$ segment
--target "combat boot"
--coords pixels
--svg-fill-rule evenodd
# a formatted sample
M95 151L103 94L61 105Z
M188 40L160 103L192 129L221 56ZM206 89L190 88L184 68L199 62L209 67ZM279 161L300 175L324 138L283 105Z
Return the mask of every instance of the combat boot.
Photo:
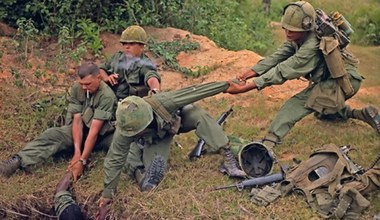
M151 164L144 174L144 178L142 179L140 183L140 187L142 192L146 191L150 191L154 189L161 181L163 177L165 172L166 166L164 159L161 155L156 155ZM138 180L137 172L136 179ZM141 170L137 170L138 173Z
M246 177L246 173L239 168L237 160L236 160L234 155L230 149L222 148L221 149L221 153L224 157L224 161L221 166L220 169L221 172L226 174L231 177L245 178Z
M17 171L21 166L21 158L17 155L14 156L7 160L0 162L0 175L4 176L5 177L9 177Z
M357 119L363 121L367 123L372 127L379 133L380 133L380 114L379 116L378 111L375 107L371 106L369 106L360 110L356 109L349 111L348 116L351 118Z

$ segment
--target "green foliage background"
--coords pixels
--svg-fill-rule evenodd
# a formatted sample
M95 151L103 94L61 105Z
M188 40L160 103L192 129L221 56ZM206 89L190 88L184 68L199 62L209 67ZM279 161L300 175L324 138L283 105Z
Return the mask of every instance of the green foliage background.
M42 35L58 35L60 30L64 27L68 28L73 36L81 36L77 32L84 32L83 27L84 22L88 23L87 27L91 27L95 30L119 33L128 26L132 24L147 25L159 27L171 26L187 30L197 34L205 35L216 42L220 46L232 50L248 49L263 54L273 43L270 29L268 25L271 20L279 22L282 12L282 8L290 1L284 0L272 1L271 12L270 16L265 16L262 9L261 0L170 0L164 1L152 0L148 1L136 0L35 0L28 1L20 0L2 0L0 4L0 19L16 28L18 19L23 18L32 20ZM366 0L360 1L360 7L356 1L343 1L309 0L316 7L320 7L326 11L339 10L352 23L355 33L352 37L354 42L366 45L380 45L380 2L376 0ZM101 48L96 43L90 46L95 52ZM94 23L99 27L93 27Z

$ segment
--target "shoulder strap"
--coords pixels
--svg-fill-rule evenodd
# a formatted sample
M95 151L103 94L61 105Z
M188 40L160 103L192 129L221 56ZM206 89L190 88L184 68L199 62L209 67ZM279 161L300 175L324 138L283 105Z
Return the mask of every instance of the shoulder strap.
M154 111L156 113L163 119L164 119L165 122L170 123L172 122L173 118L172 116L162 104L162 103L155 99L149 96L143 98L146 102L150 104Z

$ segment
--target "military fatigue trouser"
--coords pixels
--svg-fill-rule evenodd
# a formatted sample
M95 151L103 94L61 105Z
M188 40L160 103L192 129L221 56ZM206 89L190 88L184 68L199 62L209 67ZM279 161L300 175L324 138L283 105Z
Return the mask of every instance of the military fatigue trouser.
M38 137L32 141L27 144L21 151L17 153L21 158L23 167L35 164L42 162L57 153L64 150L73 150L72 127L71 125L67 125L60 127L56 127L50 128L45 131ZM94 150L108 149L112 141L113 133L109 133L102 136L98 136L96 143L94 147ZM86 136L84 133L83 138L85 141Z
M185 133L190 131L195 130L196 135L200 138L204 140L207 145L207 151L213 153L218 152L221 147L226 147L229 141L227 137L224 133L222 127L216 123L215 119L214 119L204 110L194 105L190 104L183 107L180 115L181 117L181 127L178 133ZM168 159L172 138L171 136L170 140L166 138L161 141L161 143L154 144L150 146L144 146L144 149L142 150L135 144L131 145L127 159L127 173L132 176L136 168L141 167L148 167L152 161L154 157L158 154L164 157L165 161L169 160Z
M54 199L54 207L56 215L59 217L65 209L69 206L73 204L76 204L72 197L72 194L68 191L62 191L55 194Z
M307 100L311 92L312 88L308 87L285 102L285 103L281 108L273 120L269 129L269 133L275 134L278 138L282 139L290 130L295 124L297 122L314 111L313 109L307 108L305 106ZM350 76L350 81L354 90L354 95L358 91L360 87L361 81ZM346 106L334 115L338 115L341 119L346 120L348 119L347 111L351 108L348 106ZM345 97L346 100L352 97Z

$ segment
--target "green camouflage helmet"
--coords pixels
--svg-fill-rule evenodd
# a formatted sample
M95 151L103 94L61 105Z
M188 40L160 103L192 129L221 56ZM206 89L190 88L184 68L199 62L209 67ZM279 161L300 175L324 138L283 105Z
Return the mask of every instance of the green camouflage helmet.
M147 42L147 35L145 31L142 27L135 25L133 25L124 30L121 35L120 40L121 43L141 43L145 45Z
M309 31L314 29L315 25L316 14L314 8L310 3L303 1L296 1L298 2L291 3L284 7L283 15L281 20L282 26L283 28L291 31L300 32Z
M153 120L153 111L151 106L141 98L136 96L129 96L118 103L118 106L116 112L116 126L120 133L124 136L131 137L143 131Z

